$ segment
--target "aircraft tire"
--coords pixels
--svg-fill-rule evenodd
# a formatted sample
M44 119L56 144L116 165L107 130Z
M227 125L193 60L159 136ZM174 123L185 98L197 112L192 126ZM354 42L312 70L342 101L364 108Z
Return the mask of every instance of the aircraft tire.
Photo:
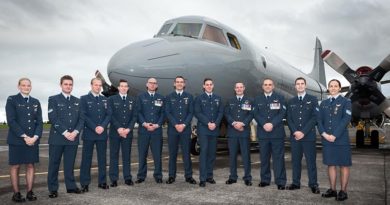
M379 147L379 132L377 130L373 130L372 132L371 130L371 146L374 148L378 149Z
M362 130L357 130L356 133L356 146L357 148L361 148L364 147L364 131Z
M197 156L200 154L200 145L198 143L198 137L193 137L191 140L191 154Z

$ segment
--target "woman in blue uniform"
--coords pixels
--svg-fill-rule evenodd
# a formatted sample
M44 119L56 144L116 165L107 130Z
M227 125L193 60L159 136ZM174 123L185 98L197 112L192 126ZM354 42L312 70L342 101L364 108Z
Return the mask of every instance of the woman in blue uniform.
M323 163L328 166L328 175L330 184L330 188L326 192L322 194L322 197L328 198L333 197L339 201L343 201L348 198L347 191L347 187L350 170L349 168L352 164L349 137L347 127L351 119L351 104L350 100L340 95L341 87L340 81L333 79L328 84L328 90L330 94L330 98L322 102L319 109L318 122L318 130L322 137L323 153ZM339 166L341 175L340 177L341 183L341 189L338 194L336 191L337 166Z
M16 202L22 202L26 201L19 191L19 169L21 164L26 164L26 175L27 193L26 197L29 201L33 201L37 199L32 190L34 179L34 163L39 163L39 147L38 149L39 139L42 134L42 114L40 102L29 95L31 91L31 81L27 78L21 78L18 83L19 94L8 97L6 105L6 114L9 127L7 142L9 146L9 160L11 181L14 193L12 200Z

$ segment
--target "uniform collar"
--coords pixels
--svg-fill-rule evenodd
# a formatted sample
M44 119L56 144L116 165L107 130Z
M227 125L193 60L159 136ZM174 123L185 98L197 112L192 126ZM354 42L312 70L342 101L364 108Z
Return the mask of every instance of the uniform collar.
M205 92L206 95L208 96L212 95L210 96L213 96L213 93L211 93Z
M184 91L185 90L177 91L179 90L175 90L176 94L179 95L179 94L182 95Z
M24 98L30 98L30 96L29 95L25 95L21 93L19 94Z
M91 95L95 97L99 97L100 95L101 94L96 94L91 91L90 90Z
M156 93L157 92L153 92L147 91L149 95L153 95L151 94L155 95Z
M124 95L119 93L120 97L123 98L123 97L127 98L127 94Z
M64 97L65 98L72 96L67 94L66 94L62 92L61 93Z
M304 99L306 95L306 92L305 92L301 94L298 94L297 98L298 97L299 100L299 97L303 97L301 98Z
M267 94L268 93L264 93L264 96L267 97L267 96L271 97L273 93L272 91L271 93Z

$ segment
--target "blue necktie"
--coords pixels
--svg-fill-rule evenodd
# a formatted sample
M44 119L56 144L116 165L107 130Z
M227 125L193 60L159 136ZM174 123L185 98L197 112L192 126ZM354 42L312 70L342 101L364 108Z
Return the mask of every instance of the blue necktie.
M122 97L123 102L125 102L126 98L127 97L123 96Z
M27 97L24 98L26 103L27 103L29 98Z
M302 96L299 96L299 101L302 101Z

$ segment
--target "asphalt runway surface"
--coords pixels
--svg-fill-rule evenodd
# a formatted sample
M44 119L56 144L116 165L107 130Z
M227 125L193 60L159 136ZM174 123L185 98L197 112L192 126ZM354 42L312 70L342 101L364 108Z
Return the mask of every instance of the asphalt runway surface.
M353 164L348 189L349 199L343 202L337 202L334 198L326 199L317 194L312 194L307 185L308 181L305 162L303 159L302 168L301 190L278 190L273 181L270 186L262 188L257 186L260 180L260 163L258 151L251 151L253 186L246 187L242 179L244 169L238 156L238 171L239 179L236 184L226 185L225 181L229 178L229 170L228 151L223 149L218 150L214 174L215 184L207 184L205 188L186 183L184 179L184 173L180 154L178 158L178 162L176 182L172 184L164 184L168 177L168 150L166 136L164 137L163 150L163 184L156 184L153 178L153 162L150 150L148 158L148 174L145 183L129 186L125 185L120 168L120 179L117 187L104 190L97 188L97 174L96 151L94 151L92 174L92 182L89 187L89 192L82 194L67 194L63 180L63 172L59 174L60 185L58 198L52 199L48 197L47 181L48 149L47 141L49 132L45 131L40 146L40 163L36 165L36 176L33 190L39 199L34 202L25 202L31 204L110 204L114 205L125 204L339 204L387 204L390 198L389 187L390 183L390 151L373 149L352 149L352 156ZM0 130L0 204L15 204L11 201L12 191L9 178L8 151L5 141L7 130ZM329 188L327 174L327 167L323 165L320 146L317 150L317 158L318 180L321 192L325 192ZM132 146L131 172L135 181L138 168L137 134L135 134ZM285 156L288 184L292 183L291 153L287 145ZM75 165L75 172L77 183L79 180L79 170L81 159L81 146L80 144ZM193 156L193 177L199 182L198 156ZM26 195L25 181L24 176L25 170L22 166L21 171L20 184L21 194ZM107 161L109 164L109 150L107 150ZM111 183L107 175L107 184Z

